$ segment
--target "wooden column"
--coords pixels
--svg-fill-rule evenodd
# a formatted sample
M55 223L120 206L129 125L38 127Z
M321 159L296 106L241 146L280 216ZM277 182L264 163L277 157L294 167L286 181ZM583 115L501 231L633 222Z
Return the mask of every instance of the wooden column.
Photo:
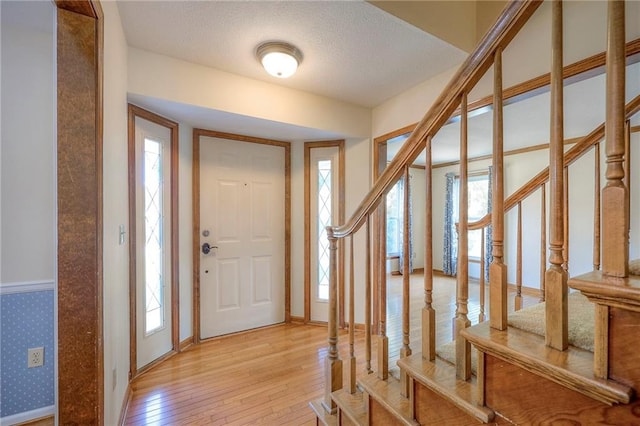
M356 361L354 345L355 322L354 313L354 285L355 287L354 278L354 253L353 234L351 234L349 238L349 246L350 250L349 257L349 355L350 353L349 359L350 363L349 368L349 392L353 395L356 391Z
M601 242L600 234L601 230L601 182L600 159L600 143L596 143L594 149L594 194L594 226L593 233L594 237L593 248L593 266L594 270L600 270Z
M503 170L504 166L503 141L503 102L502 79L502 51L499 47L495 53L494 68L493 130L493 154L492 158L493 176L492 227L492 254L493 258L489 271L490 293L490 327L504 331L507 327L507 267L503 262L504 220L504 175Z
M461 98L460 131L460 164L459 197L458 245L457 272L457 304L455 324L456 358L456 374L459 379L468 380L471 376L471 370L470 343L461 335L461 331L471 325L468 316L468 169L467 146L467 94L463 93Z
M435 361L436 349L435 345L436 319L435 310L432 305L433 301L433 227L432 209L433 207L432 194L432 159L431 136L426 139L425 152L426 157L425 164L425 247L424 270L424 281L425 305L422 311L422 357L430 361Z
M404 171L403 212L403 262L402 269L403 273L402 312L402 331L403 341L400 353L400 358L409 357L412 353L410 346L410 259L411 255L410 244L410 181L409 166L405 164ZM401 394L405 397L409 397L409 378L405 370L401 370L400 376L401 386Z
M517 231L517 256L516 279L516 292L514 304L515 306L515 311L521 310L522 306L522 237L522 206L521 202L518 202Z
M478 322L485 322L485 259L485 226L481 230L481 251L480 262L479 293L479 315Z
M569 272L569 171L568 167L564 167L563 194L564 203L563 212L563 230L564 236L563 241L563 269L567 272L567 276Z
M380 221L378 225L379 239L379 252L378 277L379 281L378 286L378 316L379 320L377 340L377 360L378 364L377 373L379 379L386 380L388 377L388 338L386 334L387 281L386 280L386 203L381 202L379 208L380 216Z
M336 412L336 406L331 396L332 392L342 389L343 385L342 362L339 356L338 349L338 329L337 288L338 284L337 239L333 234L333 230L327 227L327 235L330 245L330 278L328 324L328 354L325 360L325 392L322 404L326 411L333 414Z
M370 224L371 216L367 216L366 225L366 259L365 282L365 354L366 370L369 375L372 371L371 366L371 342L372 306L372 299L371 260L371 245Z
M625 174L626 198L626 205L625 209L627 216L626 220L629 227L631 226L630 217L630 212L631 204L630 206L631 176L631 153L630 151L631 147L630 143L631 135L631 127L630 120L626 119L625 122L624 132L625 138L625 168L624 166Z
M542 183L541 188L541 212L540 253L540 301L543 302L545 301L545 276L547 267L546 266L546 230L546 185Z
M103 184L102 180L103 108L103 15L99 2L78 1L74 2L57 2L57 254L57 341L58 379L57 424L85 424L100 425L104 423L103 300Z
M607 106L605 127L607 164L606 171L607 183L602 193L603 219L602 235L603 239L602 260L602 269L604 274L617 277L624 277L628 276L629 238L629 226L626 208L627 189L624 183L625 172L623 167L624 159L625 84L625 6L623 1L608 1L608 41L606 59Z
M564 229L563 166L564 155L563 150L563 87L562 64L562 1L554 0L552 4L552 49L551 72L551 132L549 153L550 157L549 167L550 179L550 230L549 234L550 244L550 266L545 275L546 303L546 345L559 350L566 350L568 343L567 292L568 292L566 271L562 268L563 262Z

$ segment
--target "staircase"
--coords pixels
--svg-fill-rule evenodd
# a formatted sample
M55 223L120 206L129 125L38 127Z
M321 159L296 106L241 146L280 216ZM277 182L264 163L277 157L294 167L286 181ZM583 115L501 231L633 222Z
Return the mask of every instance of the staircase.
M564 152L563 84L574 68L563 66L563 2L551 1L551 73L536 80L551 87L551 129L548 167L507 198L505 194L503 131L503 109L505 98L519 94L502 87L502 53L539 7L541 1L527 0L510 3L411 134L391 163L387 165L351 218L342 225L327 228L331 254L328 336L328 352L325 361L326 384L324 398L310 403L319 424L332 425L603 424L640 424L640 402L635 396L640 387L640 352L633 343L640 330L640 276L629 274L630 166L631 119L640 109L640 95L625 104L625 74L627 58L640 55L640 41L625 41L625 2L612 0L608 4L606 53L582 61L592 67L606 66L607 92L607 120ZM481 307L481 322L472 327L469 318L468 250L459 249L457 262L456 303L452 343L436 349L436 315L433 302L433 221L431 144L433 137L452 116L460 116L460 217L458 227L458 246L466 249L469 230L492 228L492 261L489 268L489 318L486 322ZM426 149L426 181L424 305L421 309L421 340L415 352L410 343L410 291L408 255L403 260L402 345L396 371L389 363L385 272L385 195L402 175L408 178L409 166ZM493 200L491 212L484 218L471 224L466 216L468 168L467 124L471 105L467 96L491 66L493 70ZM569 251L568 172L571 165L587 153L594 153L594 187L593 272L568 277ZM541 243L540 263L541 305L522 309L522 202L537 193L546 206L546 187L549 191L549 218L543 206L539 232ZM364 321L366 368L357 372L354 343L356 330L354 310L354 234L364 231L366 242ZM344 363L338 352L339 297L339 249L350 254L348 315L349 357ZM505 257L505 212L518 207L515 312L509 311ZM605 151L606 170L600 175L601 142ZM408 223L405 219L404 252L409 253ZM409 209L408 191L404 191L404 209ZM481 301L486 287L481 277Z

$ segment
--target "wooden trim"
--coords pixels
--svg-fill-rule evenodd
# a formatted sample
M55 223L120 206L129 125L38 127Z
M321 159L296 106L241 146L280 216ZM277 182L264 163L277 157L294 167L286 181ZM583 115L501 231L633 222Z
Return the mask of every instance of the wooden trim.
M169 173L171 198L169 207L171 216L171 244L170 248L171 268L171 333L172 351L180 352L179 327L179 210L178 178L179 156L179 126L176 122L132 104L128 104L128 139L129 233L129 275L130 339L130 366L129 379L135 378L144 369L137 370L137 298L136 294L137 272L136 240L137 236L136 185L135 119L140 118L169 129L170 133L170 169Z
M605 60L606 52L602 52L563 67L563 79L568 81L564 84L572 84L604 73ZM503 92L504 105L508 105L537 95L546 91L550 83L550 72L507 88ZM413 131L419 123L414 123L404 127L379 136L374 139L375 143L385 142L390 139L407 134ZM489 95L469 103L468 109L469 113L482 109L491 108L493 95ZM625 47L626 58L632 57L640 53L640 37L627 43ZM460 109L456 109L448 123L458 119L460 113ZM627 59L628 64L636 63L639 59ZM632 127L632 132L640 132L640 126Z
M127 413L131 403L133 394L130 383L128 383L125 392L123 399L118 422L117 425L124 426L126 421Z
M304 317L298 316L291 316L290 318L290 322L296 324L304 324L306 323Z
M200 243L200 178L200 134L195 128L192 132L192 232L192 328L194 344L200 344L200 334Z
M284 295L285 301L284 314L286 323L291 320L291 224L291 142L283 141L196 128L194 128L192 147L193 152L192 177L193 235L192 255L193 269L193 338L195 344L205 341L209 341L214 338L202 339L200 333L201 329L200 318L200 199L200 138L204 136L235 141L280 147L284 148L285 164L285 231L284 278L285 282Z
M311 212L311 192L310 160L311 150L317 148L323 148L338 147L338 223L344 223L345 217L345 201L346 197L345 188L346 159L345 158L345 140L328 140L326 141L313 141L304 143L304 253L304 322L307 323L311 322ZM343 329L345 326L344 316L345 290L345 249L344 242L340 239L338 247L338 278L339 324Z
M603 139L605 134L604 123L603 123L586 136L564 154L564 166L570 165L579 158L594 145ZM505 201L505 211L508 211L516 205L519 200L522 200L534 192L542 185L549 180L549 168L547 167L531 179L508 197ZM627 118L632 116L640 110L640 95L638 95L626 105L625 110ZM481 219L473 223L469 224L469 229L477 229L489 225L491 218L491 214L487 214Z
M424 148L424 141L444 125L456 108L460 95L464 91L470 91L492 65L495 51L506 46L535 11L542 2L534 0L526 2L512 2L507 5L495 24L479 44L477 48L460 67L449 83L444 89L399 151L348 220L340 226L332 227L333 237L341 238L354 232L363 224L367 216L375 210L379 204L381 198L402 173L402 169L405 164L411 164Z
M98 20L103 20L103 14L100 2L97 0L84 1L82 0L55 0L55 4L58 9L64 10Z
M57 47L57 209L58 341L58 422L63 423L104 424L103 265L103 46L103 18L99 1L91 1L79 1L71 7L65 3L57 3L56 43ZM78 10L92 10L90 17Z
M522 148L520 148L504 152L504 156L509 156L532 152L549 148L549 143L544 143ZM457 159L456 161L444 162L433 165L433 168L441 168L459 165L460 163ZM490 160L492 157L491 153L486 155L484 155L471 158L467 161L472 162L487 160ZM585 137L577 137L575 138L565 139L564 144L569 145L577 143Z
M179 352L181 352L192 346L194 344L194 340L193 336L191 336L183 340L179 343Z
M137 370L136 375L133 379L137 379L160 364L178 354L178 351L174 350L171 350L153 361Z

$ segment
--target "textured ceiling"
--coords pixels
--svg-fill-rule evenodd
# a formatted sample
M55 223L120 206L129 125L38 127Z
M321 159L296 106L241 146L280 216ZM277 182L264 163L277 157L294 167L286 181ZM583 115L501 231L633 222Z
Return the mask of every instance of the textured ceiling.
M463 51L363 1L125 1L118 4L128 45L240 75L286 86L367 107L372 107L463 61L466 55ZM281 80L267 75L254 56L255 47L266 40L282 40L294 44L303 52L304 59L297 73L291 79Z

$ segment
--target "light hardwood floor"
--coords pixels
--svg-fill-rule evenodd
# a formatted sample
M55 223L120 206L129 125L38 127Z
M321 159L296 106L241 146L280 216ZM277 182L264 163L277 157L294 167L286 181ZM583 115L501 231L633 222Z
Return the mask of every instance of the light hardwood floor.
M284 324L212 340L190 348L153 368L132 383L132 397L125 420L126 425L228 425L261 424L272 425L315 425L315 418L307 403L322 396L324 384L324 360L327 350L327 333L325 327L292 324ZM455 310L455 280L438 276L435 281L434 302L438 320L437 341L443 344L451 339L451 323ZM401 277L391 277L388 284L389 309L388 328L391 367L395 366L401 344ZM415 353L420 350L420 328L419 315L424 303L423 274L411 275L411 345ZM469 308L471 321L475 324L478 320L478 284L471 284ZM356 352L359 374L364 374L364 333L356 332ZM350 356L346 332L341 330L339 344L340 356L344 361ZM537 303L537 297L524 296L525 306ZM347 384L347 362L344 367L344 383ZM374 346L372 366L376 366Z

